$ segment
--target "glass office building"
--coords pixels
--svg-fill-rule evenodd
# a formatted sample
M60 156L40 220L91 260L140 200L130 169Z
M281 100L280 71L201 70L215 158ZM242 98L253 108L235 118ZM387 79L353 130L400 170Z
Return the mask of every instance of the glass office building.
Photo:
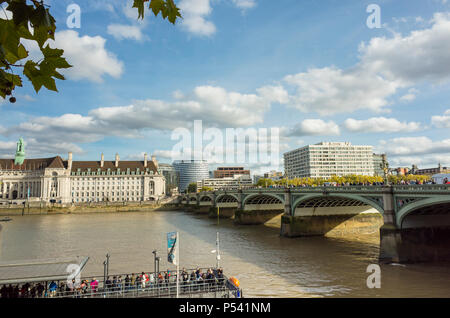
M181 192L185 191L190 183L196 183L201 180L209 178L209 169L208 164L206 160L178 160L173 162L173 166L178 173L179 181L179 191Z

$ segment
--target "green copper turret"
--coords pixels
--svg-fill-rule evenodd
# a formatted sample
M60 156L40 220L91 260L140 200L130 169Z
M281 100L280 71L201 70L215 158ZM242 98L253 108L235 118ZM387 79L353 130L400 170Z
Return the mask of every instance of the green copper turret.
M25 159L25 148L24 141L21 137L17 143L17 147L16 151L14 164L17 165L22 165Z

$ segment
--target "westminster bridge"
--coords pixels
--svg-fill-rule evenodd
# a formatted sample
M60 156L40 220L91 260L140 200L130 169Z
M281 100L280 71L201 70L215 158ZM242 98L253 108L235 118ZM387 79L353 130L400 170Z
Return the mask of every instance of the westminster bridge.
M240 224L262 224L281 215L280 235L290 237L321 235L326 236L344 236L354 234L380 233L380 262L409 262L441 260L450 260L450 185L395 185L393 186L340 186L277 188L255 188L224 191L204 192L180 195L178 199L178 204L190 211L207 214L211 217L228 217Z

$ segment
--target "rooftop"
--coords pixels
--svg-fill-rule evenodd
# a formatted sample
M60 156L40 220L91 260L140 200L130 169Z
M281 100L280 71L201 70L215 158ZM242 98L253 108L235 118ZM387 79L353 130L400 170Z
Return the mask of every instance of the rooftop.
M89 259L89 257L75 257L70 259L61 259L29 261L30 262L25 261L21 263L6 263L4 262L0 263L0 285L7 284L19 284L29 282L29 283L36 282L42 282L56 280L65 280L71 272L67 271L69 265L74 264L78 265L81 271L84 267Z

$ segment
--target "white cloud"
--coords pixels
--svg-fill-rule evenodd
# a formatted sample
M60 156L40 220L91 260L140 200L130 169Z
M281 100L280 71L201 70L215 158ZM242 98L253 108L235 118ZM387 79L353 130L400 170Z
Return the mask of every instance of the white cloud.
M95 82L103 82L103 75L108 75L118 79L123 74L123 63L117 59L115 55L105 49L106 40L100 36L79 36L78 32L71 30L66 30L55 33L55 47L64 49L64 55L73 67L69 69L65 72L69 78L76 80L86 79Z
M432 124L438 128L450 128L450 109L447 109L442 116L432 116Z
M381 74L390 80L399 81L407 86L424 80L428 80L434 83L441 83L450 79L450 56L444 52L450 52L450 13L436 13L433 18L431 28L427 29L414 31L408 36L403 37L397 33L393 38L380 37L372 38L368 44L362 43L359 49L362 56L362 67L369 69L371 72Z
M409 102L413 101L416 97L416 96L419 91L416 89L412 88L408 90L408 93L400 97L400 100L405 102Z
M380 141L379 149L384 151L393 156L406 156L427 154L446 153L450 153L450 139L446 139L439 141L434 141L427 137L423 136L419 137L402 137L391 139L387 141L384 140Z
M103 77L107 75L118 78L123 74L123 63L112 53L105 49L106 39L100 36L96 36L92 37L87 35L83 36L79 36L78 32L71 30L66 30L55 33L55 40L49 40L50 46L64 50L63 56L73 67L59 71L71 80L86 80L99 83L103 81ZM23 44L30 53L30 58L36 61L40 60L42 55L35 41L23 40Z
M338 125L332 121L327 122L323 120L319 119L305 119L294 127L284 132L287 136L327 136L340 135L340 130Z
M416 165L420 168L432 167L436 167L440 162L444 166L450 166L450 155L442 154L426 154L428 155L416 156L400 156L396 157L388 158L389 163L391 167L411 167L412 165Z
M281 104L285 104L289 102L289 96L287 91L281 86L280 85L276 86L271 86L267 85L256 90L263 98L272 102L276 102Z
M422 166L436 166L440 161L443 165L450 164L450 139L447 139L439 141L434 141L427 137L422 136L420 137L403 137L386 140L381 140L379 144L375 148L375 152L380 153L386 153L391 167L402 166L410 166L414 164Z
M214 24L205 18L210 15L212 11L210 0L181 0L178 5L182 16L181 25L186 31L195 35L202 36L210 36L216 32L216 28Z
M42 157L54 155L60 155L66 153L70 151L81 154L83 151L80 147L73 143L67 142L62 142L61 140L50 143L43 143L34 138L27 138L25 141L25 146L27 157ZM0 157L7 158L13 158L15 153L16 145L16 141L8 141L6 142L0 141Z
M297 95L292 97L293 106L304 112L316 112L322 115L331 115L340 112L352 112L359 109L369 109L376 112L381 112L385 110L382 108L389 104L387 98L395 93L398 85L392 81L388 81L375 74L371 74L359 69L354 69L346 71L332 67L317 69L311 69L306 72L293 75L289 75L285 77L285 81L290 84L296 86L297 90Z
M394 101L390 100L400 88L409 88L426 80L434 84L440 84L450 80L450 55L445 52L450 52L450 13L436 13L433 18L431 28L413 31L407 36L396 34L390 38L382 37L374 37L367 43L363 43L359 46L360 62L345 71L335 67L313 68L299 74L289 75L284 78L285 82L294 86L297 92L291 98L292 106L304 112L316 112L322 115L329 115L341 112L352 112L358 110L366 109L376 112L389 112L388 106ZM417 91L413 89L401 97L400 101L412 101L416 96Z
M6 9L7 6L5 5L4 7L3 3L1 4L0 5L0 19L4 20L8 20L12 19L13 15L11 11L7 10Z
M111 24L110 24L107 28L107 33L111 35L118 40L128 39L132 39L137 41L141 41L145 38L142 32L140 27L135 25Z
M352 132L384 133L401 132L412 132L417 131L421 129L421 125L417 122L401 122L396 119L392 118L378 117L375 117L364 120L358 120L350 118L346 120L343 125L346 129Z
M173 101L156 100L152 99L134 101L132 105L94 108L86 115L70 113L54 117L46 116L36 117L15 126L0 129L1 134L7 136L20 134L28 138L34 138L44 144L59 143L62 139L69 143L86 143L98 141L107 136L115 136L129 138L143 138L144 130L168 130L180 127L190 128L194 120L202 120L204 128L213 126L221 128L246 127L263 123L264 115L270 108L272 103L283 101L285 96L280 88L273 86L266 86L257 90L257 94L246 94L235 92L230 92L221 87L211 86L198 86L189 94L179 94L177 99ZM276 92L269 95L268 92Z
M6 141L8 142L2 141L0 141L0 153L9 152L7 153L12 153L16 148L16 143L11 141L12 142Z
M237 7L241 9L248 9L252 8L256 6L256 1L254 0L232 0L233 4Z
M121 7L122 11L126 18L130 20L131 25L125 24L112 24L108 25L107 29L107 33L111 35L115 38L120 41L124 39L129 39L137 41L149 40L147 36L143 34L143 28L148 24L148 20L148 15L153 15L147 4L144 7L144 14L147 18L141 19L138 18L138 12L137 8L133 8L133 0L127 0L125 4L121 2Z

